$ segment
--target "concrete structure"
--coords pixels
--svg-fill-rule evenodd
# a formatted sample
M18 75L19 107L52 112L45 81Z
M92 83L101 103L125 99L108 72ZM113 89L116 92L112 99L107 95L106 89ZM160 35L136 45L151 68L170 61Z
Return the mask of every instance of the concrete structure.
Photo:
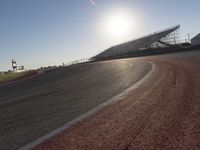
M17 66L17 62L13 59L12 60L12 64L13 72L21 72L25 71L24 66Z
M192 46L199 45L200 45L200 32L199 34L192 38L191 41Z
M179 44L179 35L178 30L180 29L180 25L177 25L172 27L156 32L150 34L134 40L129 42L124 43L119 45L114 46L93 57L93 59L98 59L105 58L109 57L122 55L128 53L136 51L141 51L149 48L153 48L168 47L173 46L177 44Z
M12 65L13 71L16 71L17 69L17 64L15 60L13 58L12 60Z

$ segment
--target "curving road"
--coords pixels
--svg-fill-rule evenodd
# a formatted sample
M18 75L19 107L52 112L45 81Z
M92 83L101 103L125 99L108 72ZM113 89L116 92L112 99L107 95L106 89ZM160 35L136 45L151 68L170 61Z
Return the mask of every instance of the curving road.
M62 150L67 149L71 150L80 149L88 150L101 149L115 149L124 150L133 149L138 150L173 149L189 150L191 149L196 150L200 149L200 51L193 52L181 53L151 57L139 58L140 61L152 61L156 66L156 68L146 82L136 89L129 93L127 97L120 101L104 108L100 111L52 138L34 148L34 150L53 150L57 149Z
M23 146L45 134L61 126L109 99L132 85L150 71L152 66L146 62L142 62L138 59L125 59L123 60L119 60L87 64L81 64L62 68L49 72L43 74L37 77L7 85L0 85L0 150L12 150L17 149Z

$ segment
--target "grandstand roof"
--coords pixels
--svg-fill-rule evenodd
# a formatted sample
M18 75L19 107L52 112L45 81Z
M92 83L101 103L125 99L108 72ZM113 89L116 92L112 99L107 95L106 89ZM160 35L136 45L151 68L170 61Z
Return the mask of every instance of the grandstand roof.
M180 28L180 25L177 25L172 27L156 32L150 34L134 40L129 42L114 46L110 48L95 56L94 58L102 58L107 57L114 56L122 54L125 54L130 52L133 51L146 49L151 47L152 44L156 42L165 37L179 28Z

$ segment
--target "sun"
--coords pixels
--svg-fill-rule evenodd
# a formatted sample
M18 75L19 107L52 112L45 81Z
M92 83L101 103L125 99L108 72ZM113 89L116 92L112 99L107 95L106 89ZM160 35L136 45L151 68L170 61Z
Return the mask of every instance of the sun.
M117 10L119 11L114 11L110 13L106 14L106 15L103 21L103 29L107 37L114 39L125 39L125 38L130 36L133 35L135 27L134 21L135 17L132 14L125 11L123 11Z
M105 25L107 33L112 35L115 36L122 36L126 35L130 32L131 28L131 21L129 19L131 18L127 18L129 17L123 14L114 14L114 15L109 17L106 23L106 27Z

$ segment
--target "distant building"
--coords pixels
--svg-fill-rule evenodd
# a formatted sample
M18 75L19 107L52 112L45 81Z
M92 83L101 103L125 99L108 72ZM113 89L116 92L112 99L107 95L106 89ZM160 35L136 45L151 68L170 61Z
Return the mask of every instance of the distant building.
M15 60L13 58L12 60L12 65L13 71L16 71L17 69L17 64Z
M13 72L21 72L25 71L24 66L17 66L17 62L13 59L12 60L12 64Z
M199 45L200 45L200 32L199 34L192 38L191 41L192 46Z

